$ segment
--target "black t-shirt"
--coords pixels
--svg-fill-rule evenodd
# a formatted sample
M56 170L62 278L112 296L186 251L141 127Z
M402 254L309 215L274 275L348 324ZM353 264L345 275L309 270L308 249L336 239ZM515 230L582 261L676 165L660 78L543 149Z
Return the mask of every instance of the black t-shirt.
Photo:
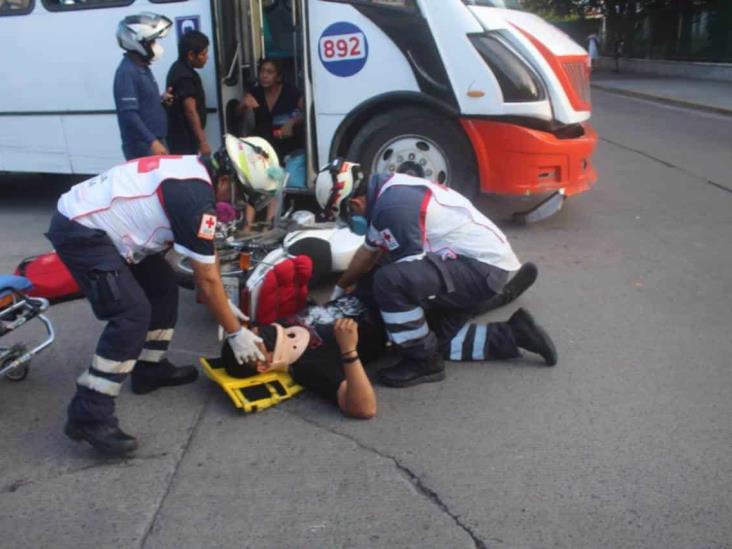
M302 94L296 87L284 81L280 95L270 111L267 104L264 88L258 85L250 90L250 94L257 100L259 107L254 110L255 123L254 134L265 139L273 145L282 162L283 156L302 146L302 135L296 132L292 138L282 139L275 136L275 131L282 127L289 119L296 115L299 108L299 104Z
M162 202L173 233L175 250L180 253L204 263L215 263L214 233L216 221L216 214L213 187L206 182L195 178L187 180L167 180L162 182L161 186Z
M337 392L341 384L345 379L345 374L341 360L341 353L334 336L333 324L314 326L316 342L311 341L311 346L297 361L290 366L290 372L294 380L299 384L337 405ZM360 359L364 364L376 359L384 350L385 337L383 326L380 321L363 316L358 319L359 325L359 338L358 351Z
M168 133L167 140L171 154L197 154L199 144L185 114L183 100L191 96L195 99L196 109L203 128L206 124L206 107L205 94L201 80L196 70L183 61L177 60L171 67L168 73L166 81L166 88L172 87L174 98L173 104L168 108Z

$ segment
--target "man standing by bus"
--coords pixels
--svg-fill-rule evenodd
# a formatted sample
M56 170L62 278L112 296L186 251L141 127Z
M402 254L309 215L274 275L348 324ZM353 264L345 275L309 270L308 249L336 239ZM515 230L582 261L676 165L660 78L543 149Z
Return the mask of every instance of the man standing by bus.
M124 155L127 160L153 155L160 155L169 153L164 143L167 133L167 117L163 103L169 104L173 99L169 89L161 96L159 92L158 85L149 67L151 63L160 59L163 53L163 48L157 41L167 35L172 25L171 20L164 16L146 12L139 14L125 17L118 25L117 38L119 46L126 51L116 71L113 90Z
M206 35L196 30L189 30L180 39L178 60L172 65L167 75L166 87L171 90L174 98L168 109L168 146L172 154L199 154L207 156L212 153L205 134L206 118L206 100L202 81L196 70L204 67L208 59L209 40Z

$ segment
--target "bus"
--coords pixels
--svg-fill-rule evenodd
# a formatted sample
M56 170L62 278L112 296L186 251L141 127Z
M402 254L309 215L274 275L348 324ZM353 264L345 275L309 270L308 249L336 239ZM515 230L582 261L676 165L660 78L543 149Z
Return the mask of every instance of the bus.
M236 105L257 78L257 62L264 57L279 57L287 68L286 79L303 90L305 101L306 166L310 177L322 164L339 155L361 163L366 172L406 172L443 183L473 198L480 192L543 198L537 207L523 214L531 221L557 212L566 197L588 190L597 178L590 159L598 139L590 123L589 62L587 52L564 33L533 14L516 9L515 0L0 0L0 129L0 171L96 174L123 160L112 92L113 76L122 53L115 40L116 25L126 15L147 11L163 14L174 22L174 28L161 42L167 54L151 67L162 91L168 69L177 56L177 40L189 29L199 29L211 38L211 59L201 72L207 99L209 143L216 147L225 131L246 135L247 124L237 114Z

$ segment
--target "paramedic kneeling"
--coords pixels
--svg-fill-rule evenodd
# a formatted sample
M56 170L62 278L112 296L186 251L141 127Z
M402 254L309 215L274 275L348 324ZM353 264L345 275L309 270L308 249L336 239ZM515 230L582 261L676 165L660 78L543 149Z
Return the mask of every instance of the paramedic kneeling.
M111 454L123 454L137 448L137 441L119 428L115 413L114 400L128 374L132 371L132 390L137 394L144 394L165 386L179 385L195 381L198 374L193 366L174 367L165 357L177 320L178 290L173 271L162 255L172 245L177 252L191 259L196 283L216 321L226 330L233 351L239 362L265 359L255 344L262 340L241 325L244 316L227 299L219 273L214 244L216 222L215 195L228 193L230 173L240 174L242 168L235 164L245 157L238 154L236 138L227 139L231 154L223 149L207 160L194 156L165 156L145 157L119 166L75 186L60 198L47 236L89 301L97 318L107 322L87 370L78 378L76 393L69 406L65 433L72 439L85 440L98 450Z
M549 365L556 365L557 355L552 341L525 310L520 309L506 322L490 324L491 329L478 334L467 322L492 298L502 293L510 274L519 270L521 266L505 235L466 198L445 186L405 174L373 175L367 184L358 165L337 158L319 172L316 182L316 197L326 215L352 221L355 215L365 215L368 227L365 243L357 252L334 290L332 299L341 295L360 278L374 268L383 254L390 262L378 268L373 276L373 293L391 341L400 348L402 359L397 365L379 372L380 380L387 386L402 387L445 379L443 356L451 356L442 346L470 345L485 360L520 357L519 348L540 354ZM455 355L463 356L462 349L456 349Z

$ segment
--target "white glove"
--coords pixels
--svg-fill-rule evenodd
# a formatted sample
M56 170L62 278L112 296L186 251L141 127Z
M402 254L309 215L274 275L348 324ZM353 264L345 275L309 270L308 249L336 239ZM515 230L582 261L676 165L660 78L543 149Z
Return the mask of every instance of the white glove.
M347 293L346 289L343 288L336 284L334 288L330 297L330 301L332 301L336 300Z
M229 308L236 318L242 322L246 322L249 321L249 317L243 313L239 307L237 306L229 299L228 302Z
M262 343L262 339L247 329L242 327L240 330L232 334L227 334L227 339L236 359L239 364L248 363L252 363L258 360L262 361L266 360L264 355L255 344Z

